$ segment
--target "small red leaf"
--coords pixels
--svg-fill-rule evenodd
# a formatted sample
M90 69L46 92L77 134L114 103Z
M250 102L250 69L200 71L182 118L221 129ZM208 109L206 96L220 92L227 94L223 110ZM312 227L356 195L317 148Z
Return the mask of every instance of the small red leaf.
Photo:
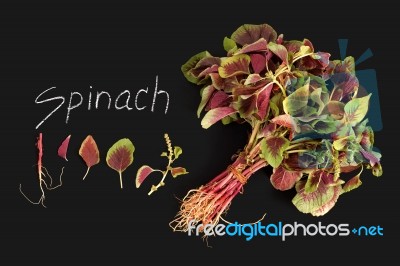
M154 170L154 169L147 165L142 165L144 166L140 167L138 171L137 171L135 183L136 183L136 186L138 189L143 182L148 176L150 174L155 171Z
M175 167L171 169L171 174L174 178L180 175L186 174L188 173L185 168L181 167Z
M59 156L67 161L68 161L67 158L67 152L68 148L71 135L69 135L62 143L60 147L58 149L58 154Z
M99 163L100 159L99 155L99 151L97 145L95 141L91 135L88 135L82 143L79 152L80 155L85 162L88 168L86 173L83 179L86 177L91 167Z
M298 171L290 171L281 166L278 166L280 167L274 169L273 173L270 178L270 180L273 186L277 189L283 191L291 189L295 184L302 176L302 172Z

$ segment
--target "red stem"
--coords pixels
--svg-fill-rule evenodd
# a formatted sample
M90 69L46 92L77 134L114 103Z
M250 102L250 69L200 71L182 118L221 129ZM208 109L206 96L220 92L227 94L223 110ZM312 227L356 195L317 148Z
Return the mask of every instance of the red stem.
M39 137L37 143L37 147L39 152L38 155L38 165L39 181L41 182L42 165L43 148L42 141L42 133L39 133Z

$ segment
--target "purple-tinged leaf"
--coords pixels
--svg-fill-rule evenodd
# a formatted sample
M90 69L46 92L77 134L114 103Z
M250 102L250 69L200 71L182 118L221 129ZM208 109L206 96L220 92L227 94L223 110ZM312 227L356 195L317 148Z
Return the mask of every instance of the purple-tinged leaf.
M276 41L277 35L276 31L269 25L267 24L258 25L246 24L237 29L232 35L231 38L233 40L237 43L243 46L246 44L251 44L255 42L261 38L263 38L268 42Z
M235 55L238 54L247 54L253 52L260 52L267 51L267 42L265 39L261 38L255 42L247 45L244 45L243 48L240 49L234 53Z
M341 186L327 186L324 182L320 182L320 184L314 192L310 193L305 193L305 181L300 181L296 183L296 189L297 193L292 202L296 207L300 211L304 213L310 213L315 216L320 216L325 214L333 207L337 200L340 194L341 190Z
M143 165L143 166L139 168L137 172L135 181L136 185L136 188L139 188L140 186L149 175L153 172L154 172L154 169L147 165Z
M223 91L217 91L212 95L206 110L206 111L220 107L228 107L231 101L231 97Z
M323 113L327 113L331 115L335 120L340 120L343 118L344 114L344 103L343 103L339 101L331 101L325 106L325 111L324 109Z
M304 188L304 193L308 194L311 193L315 192L317 190L320 183L323 175L326 175L326 172L321 170L318 170L311 172L309 175Z
M300 129L299 128L296 122L293 117L288 114L285 114L274 117L271 121L271 122L284 127L291 129L292 132L299 132Z
M204 87L201 91L201 97L202 97L201 101L197 110L197 116L200 117L201 112L207 104L209 101L215 90L214 86L210 85L206 87Z
M249 85L253 83L257 83L257 82L262 80L265 79L258 74L249 74L244 83L244 85Z
M269 83L271 84L268 84L262 89L256 94L258 94L257 99L257 114L260 120L263 121L265 118L267 114L269 106L270 97L271 91L273 87L273 83Z
M365 151L365 150L361 148L360 151L364 158L368 160L371 166L373 166L378 163L379 163L380 159L371 152Z
M286 170L283 166L279 166L279 167L274 169L272 174L270 178L271 183L274 187L276 189L283 191L293 188L296 182L299 181L302 176L302 172L300 171L292 171Z
M222 58L221 65L218 69L218 73L222 78L226 78L234 76L241 74L249 74L249 70L250 58L247 54L242 54L240 55L234 55L236 56Z
M289 65L288 60L288 53L285 47L285 46L271 42L269 43L268 44L268 49L273 53L279 57L285 64L285 65Z
M70 139L71 135L70 135L68 136L67 136L65 140L62 143L58 149L58 154L59 156L67 161L68 161L67 158L67 153Z
M286 138L277 136L273 136L271 137L262 139L260 147L261 151L261 156L274 168L278 168L281 163L283 159L283 153L289 145L291 143Z
M233 89L239 85L239 83L236 78L236 77L225 78L221 78L219 74L217 73L210 73L210 76L212 81L212 85L218 90L222 90L228 93L232 91Z
M339 197L342 192L341 186L333 186L335 187L330 187L330 189L333 189L333 195L331 199L320 207L312 212L310 213L314 216L322 216L324 215L333 208Z
M250 55L251 61L251 65L253 69L254 73L260 74L259 73L266 69L266 62L267 60L265 54L260 54L256 53Z
M219 107L221 108L216 108L209 111L208 111L204 117L201 122L202 127L206 129L220 120L225 117L237 112L234 108L228 107Z
M203 51L203 52L197 54L193 56L183 65L182 64L181 70L184 75L188 81L196 84L200 84L204 82L204 80L202 79L200 79L192 73L192 71L196 66L199 61L203 59L209 57L213 57L207 51Z

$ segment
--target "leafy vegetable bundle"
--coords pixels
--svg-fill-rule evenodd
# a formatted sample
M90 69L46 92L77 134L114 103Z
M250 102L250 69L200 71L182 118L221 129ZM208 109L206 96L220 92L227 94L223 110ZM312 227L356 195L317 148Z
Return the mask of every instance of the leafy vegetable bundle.
M232 122L245 123L251 126L252 132L246 145L230 166L207 184L191 191L184 197L179 213L171 225L176 231L187 231L189 222L193 220L200 224L217 224L235 196L241 191L252 174L268 165L273 166L273 173L270 178L272 185L279 190L287 190L295 187L297 193L292 201L299 211L317 216L326 214L335 204L339 196L361 185L360 174L364 168L371 169L374 176L380 176L382 172L380 161L381 155L373 150L374 136L372 128L368 126L366 116L371 95L362 95L355 72L354 57L348 57L343 61L338 60L330 61L330 54L325 52L316 52L310 40L286 40L267 24L257 25L246 24L237 29L230 38L224 38L223 45L227 53L226 57L215 57L206 51L199 53L188 60L181 68L188 81L202 86L201 93L201 100L197 113L199 117L203 109L207 112L201 122L204 129L219 121L226 125ZM346 181L340 178L341 173L355 172L355 176Z

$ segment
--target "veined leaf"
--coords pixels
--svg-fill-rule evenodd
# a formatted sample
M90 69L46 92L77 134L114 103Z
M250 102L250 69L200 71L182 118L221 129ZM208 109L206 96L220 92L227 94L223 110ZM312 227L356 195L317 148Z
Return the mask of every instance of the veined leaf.
M282 61L283 62L287 65L289 64L288 61L288 52L285 46L271 42L269 43L268 44L268 49L273 53L279 57Z
M254 54L250 54L251 61L251 65L253 69L254 73L256 73L258 74L263 71L266 67L266 58L265 54L252 53Z
M343 118L344 114L344 103L343 103L339 101L330 101L325 107L325 113L332 115L330 116L336 120L340 120Z
M58 149L58 154L59 156L67 161L68 161L67 158L67 152L71 135L67 136L65 140L62 143Z
M307 106L309 95L309 80L305 85L299 88L283 100L283 108L285 113L294 116L303 108Z
M100 162L99 151L97 145L95 141L91 135L88 135L82 143L80 148L79 150L79 154L87 165L87 171L83 178L83 180L84 180L89 172L90 168Z
M262 156L272 167L277 168L281 163L283 159L283 153L289 145L290 141L283 137L277 137L273 136L268 138L264 138L261 142L261 148Z
M235 41L237 43L243 46L246 44L250 44L255 42L261 38L263 38L268 42L275 41L277 37L277 33L276 32L271 26L267 24L257 25L247 24L245 24L240 27L232 34L231 39Z
M221 107L213 109L209 111L208 111L204 117L201 122L202 127L206 129L223 118L237 112L234 108L228 107Z
M345 105L344 109L347 120L352 126L354 126L363 120L368 111L368 107L369 101L371 94L368 95L360 98L355 98L351 100Z
M135 149L133 144L129 139L125 138L118 141L108 150L106 160L109 167L113 169L119 173L121 190L123 187L122 176L122 172L124 172L128 166L132 164L134 157L133 158L133 153Z
M211 55L209 52L205 51L202 52L197 54L193 56L183 65L182 64L181 70L184 75L188 81L189 81L196 84L201 84L202 82L198 77L194 76L191 72L192 69L195 68L197 63L202 59L207 57L211 57Z
M226 78L234 76L240 74L249 74L249 72L250 56L246 54L239 54L241 55L237 55L230 57L226 57L221 59L221 65L218 69L219 74L222 78Z
M315 191L310 193L305 193L305 181L299 181L296 185L296 189L298 192L292 201L298 210L304 213L310 213L315 216L319 216L324 214L328 212L332 208L336 202L340 194L341 188L340 186L327 186L321 183Z
M245 54L257 52L267 51L267 42L265 39L261 38L260 39L253 43L244 45L243 47L235 52L235 55L240 54Z
M153 172L154 172L154 169L147 165L143 165L142 168L141 166L137 172L135 181L136 185L136 188L139 188L140 186L149 175Z
M271 184L277 189L283 191L293 188L296 182L299 181L302 176L302 172L300 171L290 171L286 169L282 166L277 167L279 168L274 168L273 173L270 178Z
M309 174L309 175L304 188L304 193L308 194L316 191L320 182L321 182L322 177L326 172L319 170L317 170L310 173Z

